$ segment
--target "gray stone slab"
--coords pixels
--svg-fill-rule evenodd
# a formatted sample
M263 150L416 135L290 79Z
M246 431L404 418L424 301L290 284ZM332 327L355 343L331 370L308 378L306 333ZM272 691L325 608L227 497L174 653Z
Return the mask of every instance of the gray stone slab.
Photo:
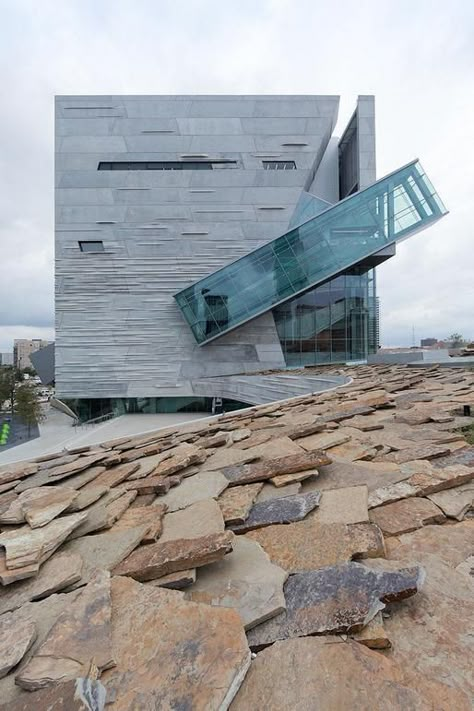
M284 524L302 520L314 509L319 505L321 494L315 491L305 494L301 494L258 502L253 506L247 519L241 524L229 526L236 533L244 533L251 530L275 524Z

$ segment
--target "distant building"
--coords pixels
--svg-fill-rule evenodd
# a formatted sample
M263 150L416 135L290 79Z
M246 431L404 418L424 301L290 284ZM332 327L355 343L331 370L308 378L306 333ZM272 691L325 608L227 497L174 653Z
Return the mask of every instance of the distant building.
M30 358L31 354L49 345L50 341L39 339L15 339L14 341L13 362L16 368L22 370L29 367L33 367Z
M0 365L5 366L9 365L13 365L14 361L14 356L13 352L1 352L0 355Z
M420 344L421 347L428 347L435 346L438 342L436 338L424 338L426 339L421 339Z

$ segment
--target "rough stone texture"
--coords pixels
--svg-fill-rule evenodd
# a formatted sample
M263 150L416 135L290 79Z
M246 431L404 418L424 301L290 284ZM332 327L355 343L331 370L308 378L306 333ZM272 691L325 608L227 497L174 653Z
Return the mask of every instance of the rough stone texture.
M0 581L1 585L5 586L36 576L39 570L39 563L35 563L10 570L7 568L6 561L6 556L3 550L0 547Z
M273 438L269 441L247 449L247 453L257 458L275 459L296 454L301 454L303 451L299 445L286 436L285 436Z
M166 514L163 521L163 531L160 539L160 543L180 539L193 539L220 533L224 532L224 521L221 510L217 502L213 499L206 499L195 503L185 509ZM158 507L153 505L151 511Z
M474 536L474 520L467 520L448 526L428 526L397 538L390 538L387 542L388 554L395 566L411 564L414 560L420 562L426 570L426 580L422 590L414 599L392 606L391 615L384 623L400 664L432 679L441 681L467 693L471 699L474 694L474 682L472 674L472 641L474 637L473 592L473 578L456 569L471 555Z
M283 487L276 487L270 483L264 483L263 487L257 497L256 501L259 502L282 497L289 496L300 493L302 488L301 482L289 484ZM232 487L229 491L233 491Z
M96 572L103 570L112 570L137 547L147 534L149 525L145 524L117 531L113 528L106 532L95 535L91 535L68 542L62 547L61 551L70 554L79 554L83 561L83 566L80 580L75 586L87 584Z
M142 543L153 543L161 536L163 529L163 519L167 509L165 505L156 505L154 506L141 506L133 508L128 508L118 521L113 526L111 531L117 532L123 530L132 529L138 526L147 526L147 532L142 539Z
M351 635L354 640L372 649L387 649L391 647L391 643L388 637L384 626L382 613L378 612L375 616L362 630Z
M232 487L225 490L218 499L218 503L222 512L223 517L226 524L237 524L242 523L246 520L255 501L263 486L263 483L252 484Z
M245 464L237 466L225 467L221 471L231 485L236 485L266 480L278 476L317 468L322 465L329 464L331 461L324 452L316 451L292 455L286 457L269 460L252 464Z
M443 512L433 503L427 499L416 497L402 500L372 509L370 512L370 520L378 525L386 536L394 536L409 532L428 524L433 523L443 523L445 519Z
M92 711L101 711L105 704L106 691L100 681L81 678L80 679L63 683L37 691L32 695L27 692L13 702L0 706L0 711L31 711L33 701L36 711Z
M38 529L32 529L27 525L16 530L4 531L0 534L0 546L4 546L6 553L6 567L11 570L33 564L40 564L47 560L76 527L77 528L86 518L88 514L80 513L62 517Z
M14 613L10 613L1 617L0 622L0 678L4 677L9 671L19 663L34 641L36 634L36 627L33 620L23 619L17 620Z
M66 512L74 512L82 510L94 503L109 491L109 487L98 485L93 485L89 488L85 487L77 493L76 497L68 507Z
M250 654L239 616L235 611L197 604L184 600L182 593L138 584L132 580L118 577L112 580L112 631L114 656L117 666L100 677L109 698L114 698L113 711L172 709L195 709L210 711L223 711L228 708L246 673L250 663Z
M420 492L419 488L410 484L406 481L401 481L401 482L377 489L369 494L368 501L368 507L371 509L382 505L391 503L418 495Z
M211 498L216 498L225 490L229 483L222 473L215 471L203 471L189 478L184 479L179 486L171 490L166 494L157 499L155 503L166 504L170 512L185 508L201 500Z
M289 637L323 634L347 633L361 630L388 602L400 600L415 594L423 581L423 572L417 567L403 569L396 572L376 571L357 563L349 562L342 564L291 575L285 584L284 591L286 610L250 631L248 635L249 646L258 648Z
M424 495L432 494L443 490L452 488L471 481L474 479L474 468L461 465L453 465L440 469L434 469L429 473L416 473L408 479L408 483L419 488L420 492Z
M419 446L404 449L384 455L384 460L400 464L414 460L429 460L444 456L450 453L449 447L445 445L437 445L428 443L417 445Z
M224 467L240 464L244 464L253 461L256 455L250 454L246 451L239 448L221 448L206 460L206 470L211 471L220 470Z
M232 530L237 533L244 533L251 530L275 524L284 524L302 520L312 511L318 506L321 496L319 492L310 492L306 494L299 494L292 496L279 498L254 504L247 519L241 524L231 526Z
M406 479L410 475L403 475L400 471L400 467L394 463L370 462L347 462L340 460L335 460L329 465L320 467L317 482L303 482L303 490L307 490L308 484L322 490L353 486L366 485L369 491ZM388 463L389 469L386 469Z
M149 585L179 590L186 588L195 583L197 578L196 569L187 569L189 570L180 571L163 576L154 580L149 581L144 584Z
M324 491L317 512L317 521L321 523L343 523L347 524L368 522L368 491L366 486L357 486Z
M114 522L118 520L128 508L137 495L135 491L131 491L121 494L119 490L113 489L95 504L86 510L87 518L71 535L72 539L84 536L88 534L108 528L112 526Z
M26 665L16 677L16 683L23 688L30 691L63 681L85 676L92 659L99 670L104 670L114 665L112 650L111 623L110 573L103 571L94 577L71 607L58 618L45 640Z
M27 665L29 660L45 640L59 616L71 606L80 593L76 591L68 594L54 594L41 601L25 603L22 607L16 610L14 614L17 621L25 619L35 621L37 635L35 640L16 669L5 677L0 680L0 700L9 710L9 704L16 699L26 699L30 704L34 697L28 692L20 688L15 682L15 676Z
M474 507L474 483L471 482L454 488L429 495L428 498L436 505L440 508L447 517L454 518L460 521L468 511Z
M163 476L159 476L154 476L146 477L142 479L125 482L121 488L124 490L133 490L142 495L152 494L165 494L174 486L178 485L181 481L181 475Z
M175 572L208 564L217 561L232 550L233 536L232 532L225 532L194 539L183 539L171 540L163 543L159 541L156 543L141 547L132 553L113 570L114 575L126 575L140 581L151 580Z
M41 599L59 591L80 580L82 569L82 558L76 554L69 554L61 552L44 563L36 577L12 585L0 592L0 614L13 610L30 601Z
M42 493L33 499L29 499L21 503L25 518L29 525L33 528L44 526L61 513L67 509L77 496L77 491L64 487L43 487L36 491ZM27 494L35 490L31 490L18 497L20 499Z
M154 476L169 476L178 472L192 465L201 464L207 459L207 452L203 449L190 445L186 453L172 456L158 465L154 472Z
M33 463L11 464L0 468L0 484L2 485L14 481L19 480L32 475L36 473L39 468L38 464Z
M350 441L351 437L346 435L342 435L336 431L337 432L324 432L320 434L316 434L299 439L298 444L306 450L308 451L319 450L324 450L344 444Z
M379 528L373 524L318 524L315 517L310 516L307 520L283 526L277 525L251 531L244 535L260 543L272 561L290 573L305 571L348 561L354 558L371 557L383 557L385 553L383 537Z
M86 488L99 485L108 487L109 488L117 486L126 480L135 472L139 469L139 464L136 462L132 462L119 465L111 468L98 475L94 480L92 484L87 484Z
M273 486L279 488L287 486L293 483L301 482L308 479L315 479L319 473L317 469L308 470L291 474L285 474L274 477L269 480Z
M305 637L278 642L257 655L231 707L231 711L248 711L252 709L270 709L274 711L286 711L293 709L300 711L366 711L370 709L397 711L403 709L413 711L469 711L471 705L466 695L455 689L412 672L411 665L404 666L391 659L352 641L342 642L340 638Z
M285 610L285 599L283 593L283 585L287 577L286 571L271 563L268 557L259 544L244 537L239 537L234 542L233 551L222 560L199 570L197 581L186 593L186 598L197 602L226 607L232 607L238 611L247 630Z

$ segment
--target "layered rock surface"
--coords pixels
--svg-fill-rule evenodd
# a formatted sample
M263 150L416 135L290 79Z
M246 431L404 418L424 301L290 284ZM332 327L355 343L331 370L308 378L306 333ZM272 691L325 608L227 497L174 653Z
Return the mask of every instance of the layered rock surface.
M344 387L168 429L50 455L0 470L0 674L1 711L31 708L90 709L75 688L95 694L109 709L139 709L314 708L467 709L473 690L471 669L474 610L472 572L474 450L460 429L474 422L463 414L465 405L474 405L474 373L435 367L418 371L400 366L356 366L347 371L353 380ZM249 643L258 655L251 661Z

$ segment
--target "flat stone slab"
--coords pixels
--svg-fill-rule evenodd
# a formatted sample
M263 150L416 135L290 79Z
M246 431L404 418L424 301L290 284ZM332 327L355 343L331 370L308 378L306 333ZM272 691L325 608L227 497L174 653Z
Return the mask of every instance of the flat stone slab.
M7 586L26 579L36 576L40 567L39 563L34 563L16 568L11 570L7 568L5 552L0 547L0 584L3 586Z
M199 501L210 498L216 498L228 487L228 481L221 472L213 471L203 471L183 480L180 485L157 499L155 503L166 504L169 512L171 512L183 509Z
M153 506L140 506L128 508L125 512L110 530L116 532L129 529L133 529L139 526L147 526L147 532L143 537L141 542L146 543L152 543L159 539L163 531L163 519L167 509L166 505L157 505Z
M220 448L206 460L206 470L211 471L220 470L224 467L253 461L255 458L255 454L250 454L242 449L238 448Z
M410 484L406 481L401 481L401 482L377 489L369 494L368 501L368 507L371 509L383 505L391 503L418 495L420 492L419 488Z
M396 572L377 571L354 562L342 564L291 575L285 584L284 589L286 611L256 627L247 634L250 647L260 648L281 639L318 634L335 634L359 631L381 610L385 607L385 603L397 601L413 595L419 590L424 578L423 571L417 567L403 569Z
M181 539L194 539L224 532L225 526L221 510L217 502L213 499L206 499L195 503L185 509L165 514L163 522L163 531L160 537L160 543ZM153 511L157 506L148 507Z
M284 475L316 468L331 462L330 458L325 453L318 450L265 461L222 468L222 473L225 477L231 486L267 480L277 476Z
M315 516L302 521L286 525L277 525L251 531L244 535L260 543L274 563L291 573L316 569L321 567L349 561L355 557L384 557L385 553L383 536L378 526L371 524L318 524Z
M216 606L231 607L238 611L247 630L285 610L285 599L283 593L283 585L287 577L287 572L273 564L258 543L244 537L238 537L234 542L233 551L222 560L199 570L196 583L186 591L185 597L191 600Z
M460 486L429 495L428 498L436 505L440 508L447 517L456 519L461 521L469 510L474 508L474 482L470 482Z
M418 488L422 495L428 495L467 483L474 479L474 467L470 467L462 465L452 465L441 469L433 467L431 472L421 473L416 473L407 480L408 483Z
M293 483L301 482L310 479L314 479L319 476L319 471L316 469L310 469L308 470L290 474L285 474L274 477L269 480L273 486L279 488L287 486Z
M45 640L26 665L15 678L17 684L30 692L52 684L86 676L92 658L99 671L109 668L114 665L112 650L111 619L110 573L103 571L95 576L68 610L62 613L53 626Z
M423 526L434 523L442 523L446 520L443 512L432 502L427 499L417 497L402 500L372 509L370 512L370 520L374 523L378 525L386 536L395 536L415 530Z
M112 570L136 548L148 533L149 526L146 522L142 525L116 531L112 528L106 532L69 541L62 547L61 553L74 554L80 555L83 563L80 581L74 586L84 585L88 583L97 571L104 570Z
M52 521L46 525L36 529L32 529L28 525L15 530L0 532L0 546L4 546L6 553L6 567L11 570L33 564L40 564L47 560L61 544L88 516L84 513L80 513L64 516L57 520Z
M28 477L36 473L39 469L39 465L34 463L24 463L20 464L10 464L0 468L0 485L1 485Z
M129 507L137 495L136 491L130 491L123 493L117 489L113 489L89 508L84 511L86 515L86 520L78 526L71 536L72 539L80 537L102 530L109 528L119 519Z
M31 528L43 526L64 511L76 497L77 493L73 490L62 487L50 486L52 487L34 487L16 496L7 507L3 505L0 510L0 524L20 524L27 521Z
M11 585L0 592L0 615L20 607L27 602L41 599L59 591L80 580L82 571L82 558L77 554L69 554L60 552L44 563L35 577Z
M60 711L89 711L93 708L102 709L105 705L106 694L105 689L99 680L79 678L79 679L59 684L55 686L36 691L34 695L34 704L37 711L49 710ZM32 697L27 691L24 694L11 703L0 706L0 711L31 711Z
M263 483L263 487L257 497L256 501L260 502L292 495L300 493L302 488L301 482L298 482L286 485L282 487L275 487L272 483ZM236 487L232 487L229 491L231 491Z
M299 445L287 436L282 436L278 437L275 437L268 441L247 449L247 453L257 458L275 459L295 454L301 454L303 450Z
M323 523L343 523L347 524L368 522L368 491L366 486L357 486L324 491L318 508L317 517L318 522Z
M228 488L222 493L217 502L220 507L225 523L229 525L242 523L246 520L255 501L263 486L263 482L245 485Z
M325 432L318 434L314 434L310 436L299 439L297 443L307 451L320 450L325 450L350 442L351 437L346 435L342 435L336 431L337 432Z
M436 445L427 443L429 444L421 444L415 447L410 447L384 455L384 461L388 461L400 464L414 460L429 460L448 455L451 451L449 447L445 445Z
M23 619L17 619L13 613L9 613L1 617L0 632L0 678L6 676L10 670L19 663L36 638L36 626L33 620Z
M132 553L113 570L113 574L129 576L136 580L143 581L151 580L175 572L205 565L219 560L226 554L231 552L233 543L233 533L225 532L194 539L180 539L146 545L141 547Z
M227 709L244 678L250 663L250 654L239 615L233 610L201 605L185 600L182 593L148 585L141 585L129 579L118 577L112 580L112 631L114 655L117 667L102 674L101 681L107 689L107 698L114 699L114 711L166 709L197 709L216 711Z
M365 711L369 708L397 710L406 709L425 711L436 708L440 711L470 711L470 703L467 695L452 687L413 672L410 665L399 664L392 658L388 658L353 641L343 642L340 637L306 637L280 641L260 652L253 661L249 671L232 705L232 711L248 711L252 709L270 709L274 711L286 711L293 709L300 711L339 711L347 708L353 711Z
M299 494L292 496L274 499L254 504L247 519L241 524L230 526L235 533L244 533L251 530L268 526L275 524L285 524L302 520L313 510L319 505L321 494L316 491L305 494Z

